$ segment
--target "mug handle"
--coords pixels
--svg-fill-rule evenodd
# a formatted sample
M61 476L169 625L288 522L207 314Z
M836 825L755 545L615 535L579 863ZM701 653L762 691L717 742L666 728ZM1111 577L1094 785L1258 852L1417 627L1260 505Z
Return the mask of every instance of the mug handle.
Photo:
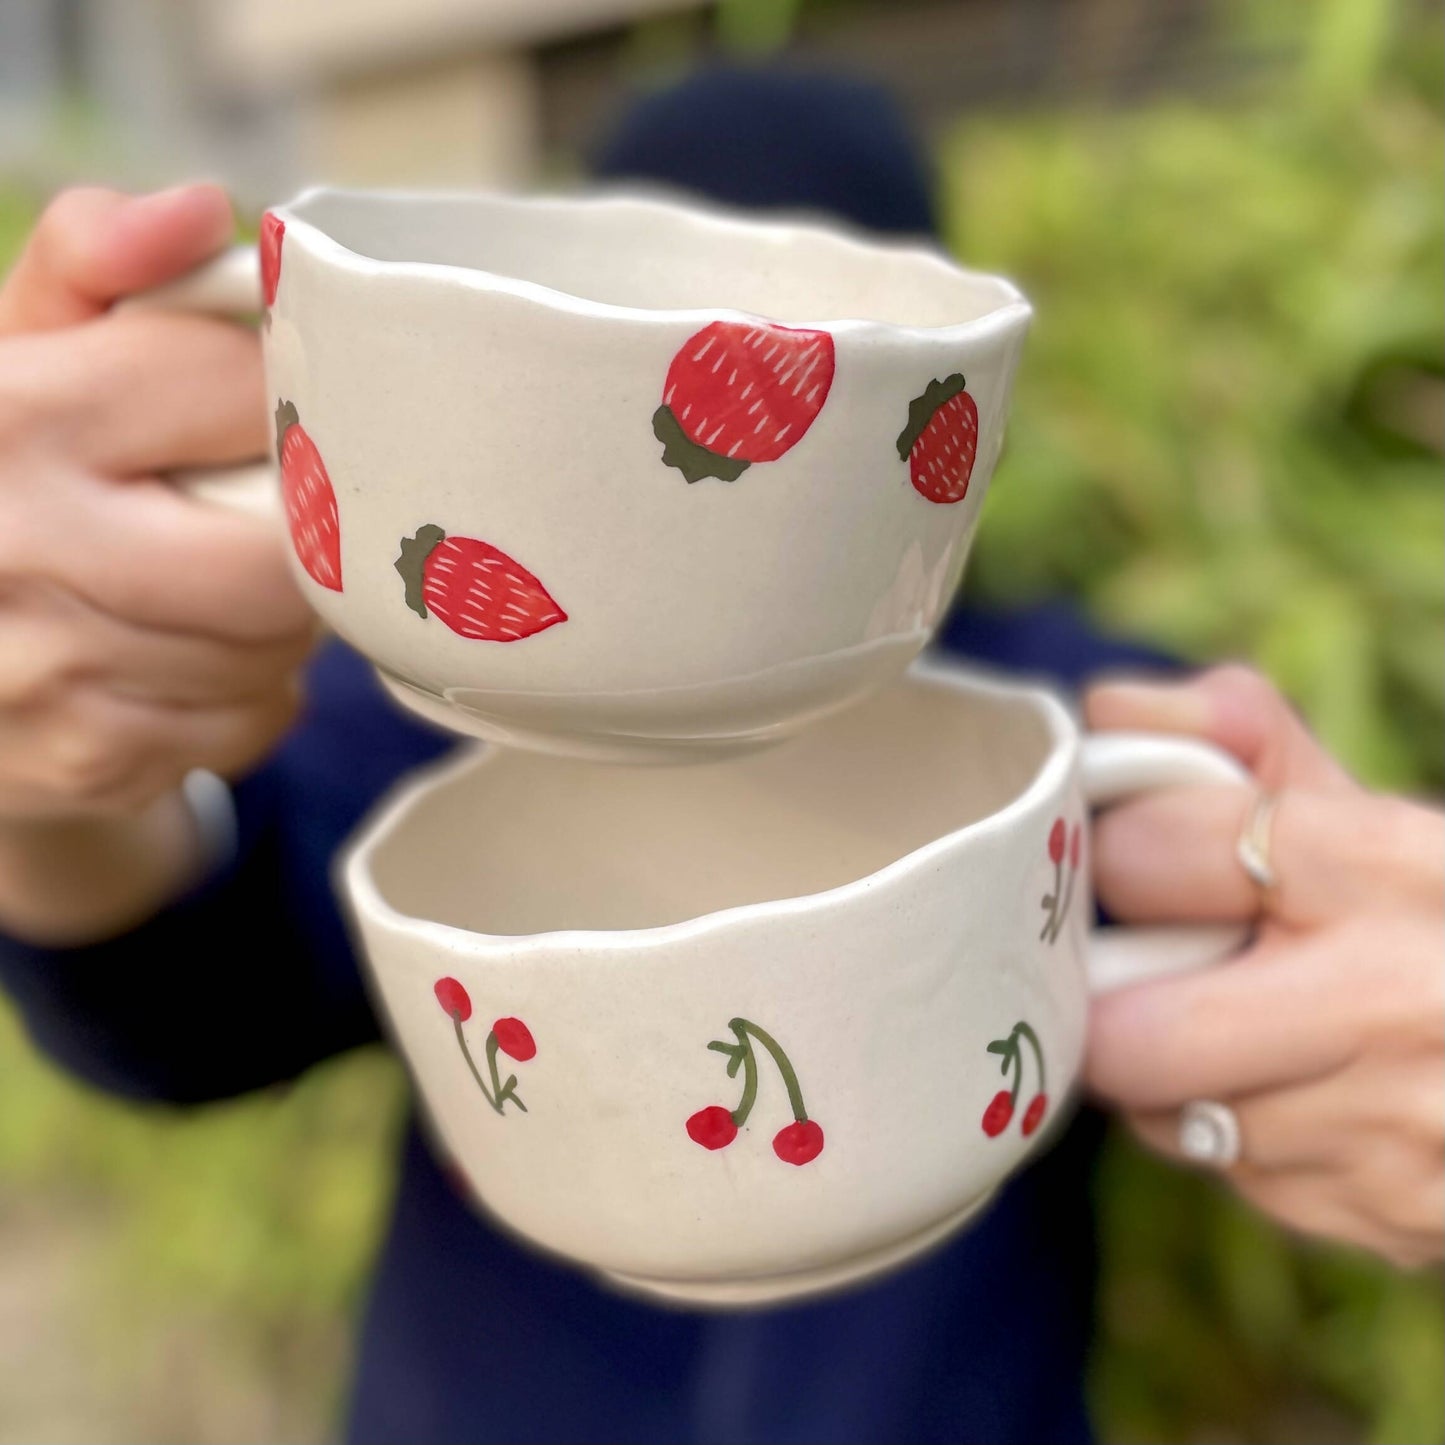
M216 315L240 320L257 315L261 310L259 255L254 245L236 245L190 272L159 287L124 298L115 308L180 311ZM281 510L273 463L267 460L235 466L192 469L171 473L171 482L200 500L225 506L280 524Z
M1082 788L1090 808L1098 808L1144 791L1170 787L1202 785L1250 785L1251 777L1237 760L1210 744L1150 733L1112 732L1087 735L1081 745ZM1115 926L1095 928L1089 935L1086 951L1086 969L1090 994L1098 995L1132 984L1217 963L1238 952L1253 931L1250 926L1231 923L1135 927Z

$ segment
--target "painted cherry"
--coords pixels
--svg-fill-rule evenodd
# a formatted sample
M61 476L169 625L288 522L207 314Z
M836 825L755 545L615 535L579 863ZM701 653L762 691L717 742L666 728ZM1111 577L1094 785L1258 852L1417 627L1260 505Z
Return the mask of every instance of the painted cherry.
M1061 816L1053 823L1048 840L1048 852L1050 860L1056 865L1062 862L1065 851L1067 827L1064 820Z
M1081 828L1080 824L1075 824L1071 832L1069 846L1069 862L1071 868L1077 868L1079 864L1081 845Z
M268 308L274 305L279 281L285 223L273 213L267 211L262 219L260 229L259 248L263 303Z
M535 1057L537 1050L533 1035L525 1023L515 1017L498 1018L491 1028L496 1037L498 1046L501 1051L519 1062L525 1062Z
M997 1137L1008 1125L1012 1117L1014 1108L1013 1101L1010 1091L1005 1089L998 1092L990 1102L983 1115L982 1126L985 1133L990 1137Z
M687 1133L696 1143L710 1150L717 1150L726 1147L736 1139L738 1130L731 1111L720 1105L712 1105L697 1111L686 1122Z
M1021 1124L1021 1132L1026 1137L1033 1134L1043 1119L1047 1109L1048 1098L1045 1093L1036 1094L1028 1105Z
M824 1136L821 1127L811 1119L796 1120L775 1134L773 1142L774 1153L785 1162L799 1166L809 1163L820 1154L824 1146Z
M467 1021L472 1014L472 1004L469 996L463 985L453 977L448 976L438 980L434 986L434 991L440 1005L447 1014L459 1023Z

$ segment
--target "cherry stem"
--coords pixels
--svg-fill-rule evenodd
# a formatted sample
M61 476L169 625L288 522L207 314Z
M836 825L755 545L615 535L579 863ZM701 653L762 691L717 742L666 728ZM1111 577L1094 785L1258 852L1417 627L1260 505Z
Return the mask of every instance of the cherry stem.
M515 1092L517 1080L514 1074L509 1076L505 1084L501 1082L497 1065L497 1058L499 1043L495 1030L489 1032L487 1043L487 1057L489 1070L496 1095L496 1108L499 1113L504 1112L503 1106L508 1099L515 1103L520 1111L527 1112L525 1105Z
M748 1043L749 1034L768 1051L784 1083L794 1119L804 1123L808 1117L796 1073L785 1052L768 1031L739 1016L730 1021L729 1026L747 1051L747 1064L752 1065L753 1050ZM756 1091L755 1066L748 1087ZM752 1094L745 1091L748 1107L751 1108Z
M1059 915L1059 895L1063 885L1062 872L1062 860L1055 863L1056 876L1052 892L1046 895L1041 901L1043 906L1048 912L1039 936L1052 942L1057 933L1057 926Z
M1067 916L1072 897L1077 870L1076 866L1069 868L1062 904L1058 910L1053 927L1053 938L1057 937Z
M1026 1021L1020 1021L1014 1026L1013 1035L1025 1038L1030 1045L1036 1061L1040 1094L1046 1092L1045 1068L1041 1045L1036 1033ZM1015 1044L1015 1050L1020 1056L1020 1083L1022 1074L1021 1053Z
M500 1114L504 1111L499 1101L488 1088L479 1071L467 1043L460 1018L453 1015L454 1028L460 1048L468 1066L479 1088L493 1109ZM488 1048L490 1069L495 1086L497 1079L497 1073L495 1065L495 1034L489 1035Z

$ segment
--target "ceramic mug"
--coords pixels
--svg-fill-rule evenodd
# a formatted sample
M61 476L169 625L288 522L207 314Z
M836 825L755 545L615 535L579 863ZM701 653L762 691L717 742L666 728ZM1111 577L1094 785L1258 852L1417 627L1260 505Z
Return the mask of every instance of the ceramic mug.
M890 1267L948 1235L979 1209L1061 1119L1080 1067L1090 991L1217 959L1240 942L1233 928L1093 929L1087 809L1144 788L1242 780L1240 766L1205 744L1140 734L1083 737L1052 694L919 665L910 676L782 746L691 769L624 770L503 750L468 751L397 790L346 855L341 878L376 991L445 1151L488 1211L525 1238L635 1290L700 1305L748 1305L826 1290Z
M562 198L315 191L267 213L257 254L236 252L136 303L243 313L264 306L264 360L296 575L323 621L372 661L392 695L443 726L515 746L625 761L707 757L778 739L898 676L929 638L955 590L1002 441L1012 379L1031 309L1009 282L960 269L935 251L846 235L818 224L756 220L632 194ZM256 502L250 490L211 485L210 495Z

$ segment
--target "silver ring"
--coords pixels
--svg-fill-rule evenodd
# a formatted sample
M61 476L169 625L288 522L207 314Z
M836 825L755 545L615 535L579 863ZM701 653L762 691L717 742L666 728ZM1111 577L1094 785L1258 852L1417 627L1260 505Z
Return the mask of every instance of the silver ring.
M1238 1116L1230 1106L1214 1100L1195 1100L1186 1105L1180 1113L1178 1140L1181 1153L1193 1162L1227 1170L1240 1160L1242 1143Z
M1255 799L1236 844L1236 857L1247 876L1264 894L1274 890L1279 883L1271 859L1271 850L1273 823L1278 804L1277 795L1261 791Z

